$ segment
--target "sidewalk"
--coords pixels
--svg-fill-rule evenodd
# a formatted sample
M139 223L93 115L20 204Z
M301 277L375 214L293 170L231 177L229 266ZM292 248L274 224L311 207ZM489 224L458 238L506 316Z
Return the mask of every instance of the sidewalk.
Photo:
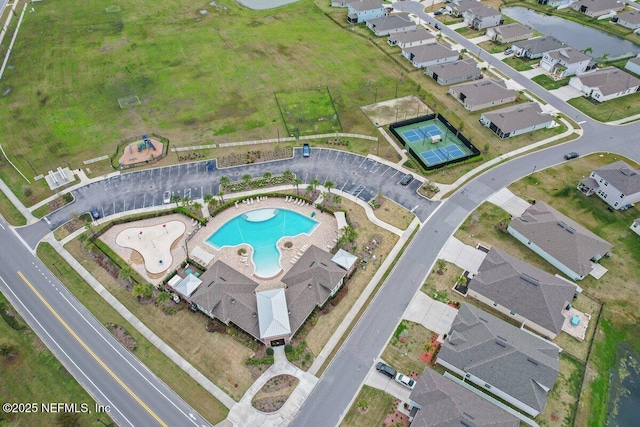
M23 205L21 201L17 198L7 185L0 178L0 189L14 206L19 210L21 214L25 217L27 224L32 224L40 220L32 215L30 210Z

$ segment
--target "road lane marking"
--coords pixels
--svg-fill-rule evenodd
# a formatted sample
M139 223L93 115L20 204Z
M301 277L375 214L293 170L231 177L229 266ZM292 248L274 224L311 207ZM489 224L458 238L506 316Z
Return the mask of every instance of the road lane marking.
M76 333L41 295L22 273L18 271L19 276L29 287L32 291L58 320L62 325L73 337L103 368L118 384L152 416L158 423L164 427L168 427L156 413L152 409L148 407L144 401L139 397L113 372L91 349Z
M1 223L0 226L4 231L5 229L5 228Z

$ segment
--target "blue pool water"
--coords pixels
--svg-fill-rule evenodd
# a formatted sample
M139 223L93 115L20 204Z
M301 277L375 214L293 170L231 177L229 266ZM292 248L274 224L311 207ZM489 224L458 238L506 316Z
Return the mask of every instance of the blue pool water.
M231 219L207 239L207 243L218 249L227 246L235 246L245 243L253 247L252 260L255 266L255 276L267 278L277 275L281 269L279 261L280 255L277 245L278 240L284 237L293 237L303 233L311 234L319 224L314 220L290 210L269 208L250 211Z

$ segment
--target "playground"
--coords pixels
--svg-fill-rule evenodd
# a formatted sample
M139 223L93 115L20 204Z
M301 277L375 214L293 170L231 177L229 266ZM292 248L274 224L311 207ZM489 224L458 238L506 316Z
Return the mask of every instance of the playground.
M122 165L129 165L141 163L148 161L161 156L163 152L164 144L156 139L150 139L147 135L143 135L140 140L137 140L131 143L124 148L124 153L117 162Z

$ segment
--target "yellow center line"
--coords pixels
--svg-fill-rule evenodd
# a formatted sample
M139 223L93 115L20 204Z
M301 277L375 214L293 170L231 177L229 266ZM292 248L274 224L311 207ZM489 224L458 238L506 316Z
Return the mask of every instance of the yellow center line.
M150 408L104 363L60 316L42 296L20 271L17 272L20 277L29 287L33 292L66 329L90 355L95 359L114 380L132 397L163 427L168 427L156 413Z

